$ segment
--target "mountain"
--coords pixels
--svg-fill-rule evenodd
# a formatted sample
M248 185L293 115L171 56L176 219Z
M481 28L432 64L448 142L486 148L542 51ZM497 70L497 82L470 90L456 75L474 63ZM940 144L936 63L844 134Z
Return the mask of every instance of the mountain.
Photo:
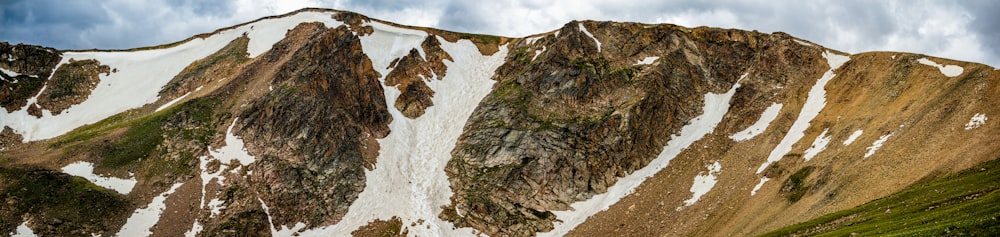
M998 234L1000 176L996 176L1000 128L991 118L1000 115L1000 72L990 66L901 52L842 53L786 34L663 24L573 21L556 30L520 38L470 34L395 24L344 11L307 9L201 34L173 44L126 50L59 50L37 46L0 44L0 127L0 232L13 235L72 236L404 236L713 236L855 234Z

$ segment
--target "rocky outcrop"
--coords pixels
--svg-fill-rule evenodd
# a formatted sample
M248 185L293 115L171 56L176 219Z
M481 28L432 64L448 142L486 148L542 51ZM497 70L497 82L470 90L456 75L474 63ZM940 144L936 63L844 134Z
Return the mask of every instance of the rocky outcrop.
M0 105L8 111L6 112L12 112L21 108L26 105L27 99L38 94L43 85L61 59L60 53L54 49L21 44L11 45L6 42L0 42L0 68L19 74L17 75L9 75L6 73L0 73Z
M273 77L274 90L254 101L240 114L236 132L246 140L252 154L260 155L251 168L256 171L250 178L250 189L259 194L270 209L274 224L291 226L298 222L313 226L336 223L364 187L364 169L366 160L373 161L378 152L368 152L370 141L387 135L391 117L388 112L377 72L373 70L370 60L363 54L359 39L344 26L329 30L320 25L301 25L289 34L308 33L307 41L296 50L293 45L276 44L276 49L289 48L291 59L279 67ZM283 56L281 51L273 51L257 62L267 62L270 58Z
M648 164L684 123L700 114L702 95L708 92L722 93L751 67L762 47L755 42L766 40L767 35L748 32L706 29L693 33L688 29L667 25L650 28L641 25L604 22L571 22L554 34L547 35L532 44L522 41L498 72L499 84L473 113L446 169L454 189L453 204L442 216L462 226L470 226L490 235L526 236L551 229L555 218L551 211L569 209L569 204L603 193L621 177ZM652 65L636 65L636 61L648 56L660 56ZM586 27L601 40L599 45L579 27Z
M0 229L5 233L11 233L17 225L27 222L34 233L44 236L88 236L92 234L109 235L115 232L115 227L123 223L134 206L130 204L123 196L113 191L95 185L81 178L65 174L61 172L33 167L0 167L0 202L4 208L0 209Z
M397 99L394 104L395 108L401 111L405 117L414 118L421 116L425 109L433 105L432 98L435 92L426 85L425 81L443 78L446 74L447 66L442 62L445 60L452 60L450 56L440 48L440 43L435 35L429 35L421 46L425 55L421 55L417 49L411 49L408 55L396 60L390 65L393 69L385 78L386 85L397 87L402 93Z
M81 103L87 99L93 89L96 88L100 80L100 74L110 75L112 69L106 65L102 65L96 60L91 59L87 60L76 60L70 59L69 62L57 68L54 74L46 84L46 89L39 94L37 104L43 109L51 111L54 115L58 115L64 110L73 105Z

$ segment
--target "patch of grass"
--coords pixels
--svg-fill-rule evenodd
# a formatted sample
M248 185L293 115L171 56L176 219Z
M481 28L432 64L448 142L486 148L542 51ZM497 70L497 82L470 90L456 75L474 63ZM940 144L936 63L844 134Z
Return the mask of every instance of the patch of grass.
M802 198L808 191L812 187L806 184L806 179L813 171L815 167L808 166L799 170L794 173L787 179L782 188L781 191L786 193L788 198L789 202L796 202Z
M989 161L964 171L924 183L915 184L899 192L854 208L830 214L805 222L776 230L761 236L791 236L795 235L826 236L847 236L855 233L861 236L884 235L919 236L1000 236L1000 169L1000 159Z
M34 224L51 224L56 218L61 221L51 230L53 235L60 236L66 236L73 231L82 230L89 232L94 232L108 229L109 217L124 216L131 211L131 206L122 195L98 186L79 177L72 176L56 171L34 168L10 167L0 167L0 200L8 200L2 207L0 214L0 228L13 223L20 223L22 215L28 214L36 218Z

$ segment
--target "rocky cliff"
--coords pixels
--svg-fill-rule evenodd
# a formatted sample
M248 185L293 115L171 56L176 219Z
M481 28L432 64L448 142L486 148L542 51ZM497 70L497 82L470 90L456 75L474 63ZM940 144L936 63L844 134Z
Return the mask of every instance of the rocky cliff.
M617 22L573 21L553 31L521 38L468 34L394 24L336 10L307 9L266 18L165 45L130 50L64 51L35 46L0 44L0 101L5 110L0 115L0 232L43 235L204 236L475 236L533 236L537 235L720 236L771 234L814 234L850 228L833 221L804 231L792 225L848 209L866 211L882 197L892 197L922 208L925 202L910 191L976 176L965 169L990 169L1000 148L993 116L1000 113L1000 71L984 65L898 52L841 53L783 33ZM927 220L939 214L904 216L896 234L911 230L987 233L998 212L987 207L1000 186L987 179L983 185L942 193L979 193L934 206L940 209L960 205L982 206L985 211ZM860 226L877 219L835 216Z

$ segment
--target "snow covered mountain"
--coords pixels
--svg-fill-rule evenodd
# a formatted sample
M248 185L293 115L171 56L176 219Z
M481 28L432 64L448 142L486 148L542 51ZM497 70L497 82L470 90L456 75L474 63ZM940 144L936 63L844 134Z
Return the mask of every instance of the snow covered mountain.
M984 65L900 52L842 53L781 33L612 22L575 21L553 31L521 38L469 34L393 24L342 10L305 9L203 34L172 44L128 50L63 51L36 46L0 44L0 201L0 232L13 235L190 236L621 236L736 236L768 234L797 235L844 231L863 233L938 233L960 229L973 233L997 226L1000 179L977 175L997 167L1000 127L990 119L1000 113L1000 71ZM880 208L878 199L900 197L913 211L878 229L857 229L881 218L857 215L828 216ZM939 214L958 206L976 208L979 212ZM972 178L976 186L942 185ZM931 186L937 194L910 195ZM935 198L949 200L921 206Z

